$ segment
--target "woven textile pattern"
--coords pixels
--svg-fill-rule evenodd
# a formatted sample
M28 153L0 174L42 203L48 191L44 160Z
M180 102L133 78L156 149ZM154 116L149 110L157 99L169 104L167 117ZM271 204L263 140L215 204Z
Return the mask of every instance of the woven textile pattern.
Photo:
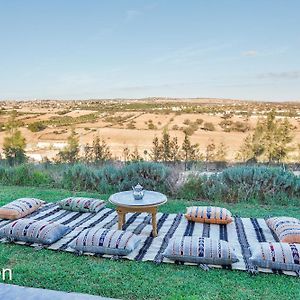
M278 238L281 242L290 243L299 243L300 245L300 220L295 218L283 217L273 217L275 218L270 218L266 221L268 225L275 233L278 237Z
M90 198L78 197L72 197L64 199L57 203L62 209L79 212L87 212L96 213L99 211L105 206L105 202L102 200Z
M126 255L134 250L139 241L138 236L133 233L128 231L116 230L112 230L94 227L95 228L88 229L81 233L73 242L70 246L76 250L86 252L98 253L103 254L111 254Z
M24 218L22 219L16 220L6 225L0 229L0 238L7 238L13 240L35 243L44 244L51 244L59 239L70 230L69 227L55 222L39 221Z
M259 267L266 268L281 270L292 271L300 271L300 245L296 244L269 242L261 243L255 247L251 248L252 252L252 256L250 260L253 264Z
M32 198L20 198L1 207L0 210L0 218L5 219L18 219L24 217L33 212L37 210L41 205L45 203L44 201L38 199Z
M185 216L189 221L205 223L218 224L227 224L232 222L232 214L227 209L218 207L206 206L193 206L191 207L187 207L187 210Z

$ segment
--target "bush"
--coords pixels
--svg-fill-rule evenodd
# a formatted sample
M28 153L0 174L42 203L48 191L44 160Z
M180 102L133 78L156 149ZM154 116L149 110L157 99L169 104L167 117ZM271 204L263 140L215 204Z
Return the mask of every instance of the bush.
M197 123L192 123L191 121L190 125L183 130L184 133L189 136L193 135L195 131L197 131L199 127Z
M167 182L167 178L170 172L168 168L158 163L144 162L137 162L135 163L131 163L121 168L118 168L112 165L107 165L97 170L93 167L80 164L68 167L65 172L64 170L62 182L64 188L75 190L91 190L98 191L102 193L109 193L126 190L130 190L135 184L140 183L146 189L162 191L168 193Z
M98 190L97 187L98 187L99 179L96 175L94 170L92 170L92 168L85 165L77 164L79 165L75 165L67 167L65 171L63 172L62 181L62 187L67 189L76 190Z
M43 130L47 128L47 127L44 123L40 122L34 122L28 125L28 129L33 132L38 132Z
M0 184L4 185L37 186L53 186L70 190L91 191L107 194L131 189L131 187L139 183L147 189L159 191L170 195L193 200L201 199L212 204L224 202L231 203L241 202L245 203L252 202L260 204L277 204L281 205L292 204L300 208L300 178L282 168L259 166L244 166L228 168L221 173L209 176L190 176L184 184L178 185L179 175L178 170L168 167L161 163L145 162L135 162L118 167L110 163L99 167L82 164L71 165L65 164L50 165L46 164L34 165L28 164L12 167L0 166Z
M215 131L215 127L213 123L209 122L205 122L203 125L203 128L201 129L208 131Z
M146 162L139 162L135 163L132 163L119 170L121 174L120 179L121 177L119 188L120 190L124 190L131 189L131 187L139 183L146 189L157 191L168 192L167 185L166 181L170 172L169 168L163 165L158 163Z
M3 167L0 167L0 183L4 185L13 185L34 186L44 186L48 185L53 184L53 179L45 172L40 171L35 169L32 165L19 165L19 166L7 168Z
M287 202L296 201L296 204L299 205L300 191L300 179L292 173L281 168L273 168L262 166L243 166L239 167L234 167L226 169L221 173L207 177L203 176L201 181L198 177L198 182L197 191L195 193L199 198L207 200L211 202L243 202L254 201L263 204L286 204ZM195 188L195 178L187 180L187 181L182 188L183 190L190 186L190 187Z

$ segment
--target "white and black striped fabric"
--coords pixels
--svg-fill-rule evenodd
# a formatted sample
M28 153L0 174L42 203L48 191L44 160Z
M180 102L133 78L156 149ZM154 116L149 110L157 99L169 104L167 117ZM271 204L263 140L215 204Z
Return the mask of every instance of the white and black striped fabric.
M80 252L86 252L104 254L108 254L122 256L128 254L135 249L139 242L139 237L133 233L129 231L118 230L114 230L98 227L93 227L87 229L80 233L80 234L73 242L69 244L70 247Z
M61 224L57 222L52 222L41 220L36 220L27 218L15 220L0 229L0 236L9 240L24 241L24 242L46 244L51 244L55 242L59 239L65 234L69 231L69 227L65 225Z
M187 221L183 214L177 214L157 213L157 221L158 237L154 238L152 234L151 216L146 213L128 213L126 219L123 230L130 231L139 236L140 241L137 247L129 254L122 257L126 259L140 261L151 261L157 263L175 263L162 255L167 247L172 237L195 236L210 237L228 241L235 250L235 254L240 261L233 264L228 268L233 269L251 271L254 267L250 260L251 254L251 247L255 247L261 242L271 241L278 242L278 238L274 234L269 228L264 219L248 218L235 217L232 223L226 225L222 225L202 223L196 223ZM117 229L118 225L118 219L117 214L114 209L104 208L97 213L84 213L72 212L60 209L58 205L51 203L43 206L37 211L26 217L38 220L54 221L69 226L72 230L56 242L46 247L51 250L72 252L76 251L69 246L71 242L75 240L83 230L96 226L109 229ZM282 271L258 268L260 272L285 274L295 276L300 275L295 272L289 271ZM0 228L13 221L0 219ZM93 255L101 257L111 257L111 255L93 254L87 253L87 255ZM16 242L19 244L23 244L35 247L38 245L22 242ZM221 266L213 266L212 267L220 268Z
M199 264L208 264L223 265L227 266L232 264L238 261L233 249L231 248L229 242L222 240L213 238L194 236L182 236L184 237L173 238L170 240L167 248L164 253L164 256L172 260L177 261L189 262Z

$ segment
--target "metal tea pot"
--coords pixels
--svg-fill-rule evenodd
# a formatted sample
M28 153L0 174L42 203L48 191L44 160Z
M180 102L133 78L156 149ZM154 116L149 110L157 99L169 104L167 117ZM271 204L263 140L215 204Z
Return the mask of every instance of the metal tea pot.
M145 190L144 192L144 190L143 186L142 186L138 183L136 186L132 187L134 199L137 200L141 200L143 198Z

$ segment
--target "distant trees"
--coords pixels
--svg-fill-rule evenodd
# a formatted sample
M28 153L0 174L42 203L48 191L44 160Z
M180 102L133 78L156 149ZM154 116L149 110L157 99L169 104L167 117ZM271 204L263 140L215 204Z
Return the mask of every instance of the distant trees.
M98 163L102 163L112 158L111 152L109 147L103 138L101 140L99 136L95 136L93 140L92 145L86 144L84 148L84 159L85 161L90 163L92 162L98 164Z
M185 169L187 169L188 163L191 162L196 161L201 159L202 157L199 151L199 145L197 144L192 144L190 140L188 135L186 133L181 149L182 154L182 158L184 161L185 165Z
M205 159L207 162L211 162L215 160L215 156L216 146L214 142L212 141L207 145L206 150Z
M18 123L16 119L16 113L14 110L9 120L6 125L6 128L5 128L7 135L4 139L3 146L3 151L6 158L8 162L11 166L18 164L24 163L27 159L25 152L26 144L26 140L23 136L21 132L18 128Z
M162 136L161 140L159 140L156 136L153 140L153 146L150 152L150 156L152 160L156 161L169 162L175 162L179 160L180 160L180 148L178 144L178 140L177 137L171 138L170 135L166 129L165 129Z
M153 145L152 149L150 151L150 158L154 161L171 162L175 162L180 160L180 146L178 145L178 141L177 137L175 137L171 138L169 132L165 129L162 136L161 140L160 140L156 137L154 138L152 143Z
M77 136L77 134L74 128L73 127L70 135L67 139L67 146L57 154L57 158L58 162L73 163L74 163L79 160L79 150L80 152L79 143L79 139Z
M218 146L216 150L215 159L217 161L222 162L226 161L227 153L227 149L228 149L224 143L222 141Z
M153 140L153 146L150 152L150 157L153 161L170 162L175 162L184 161L186 168L188 162L200 160L202 157L199 151L199 144L192 144L190 140L188 135L186 133L182 145L179 145L177 137L171 137L167 130L165 130L161 139L159 140L156 136Z
M262 161L273 162L279 162L286 158L289 152L293 149L290 145L293 139L293 132L294 128L289 122L287 118L283 119L276 119L274 110L268 114L266 119L260 119L257 123L256 127L253 134L246 137L243 144L237 154L237 159L244 161L261 159Z

